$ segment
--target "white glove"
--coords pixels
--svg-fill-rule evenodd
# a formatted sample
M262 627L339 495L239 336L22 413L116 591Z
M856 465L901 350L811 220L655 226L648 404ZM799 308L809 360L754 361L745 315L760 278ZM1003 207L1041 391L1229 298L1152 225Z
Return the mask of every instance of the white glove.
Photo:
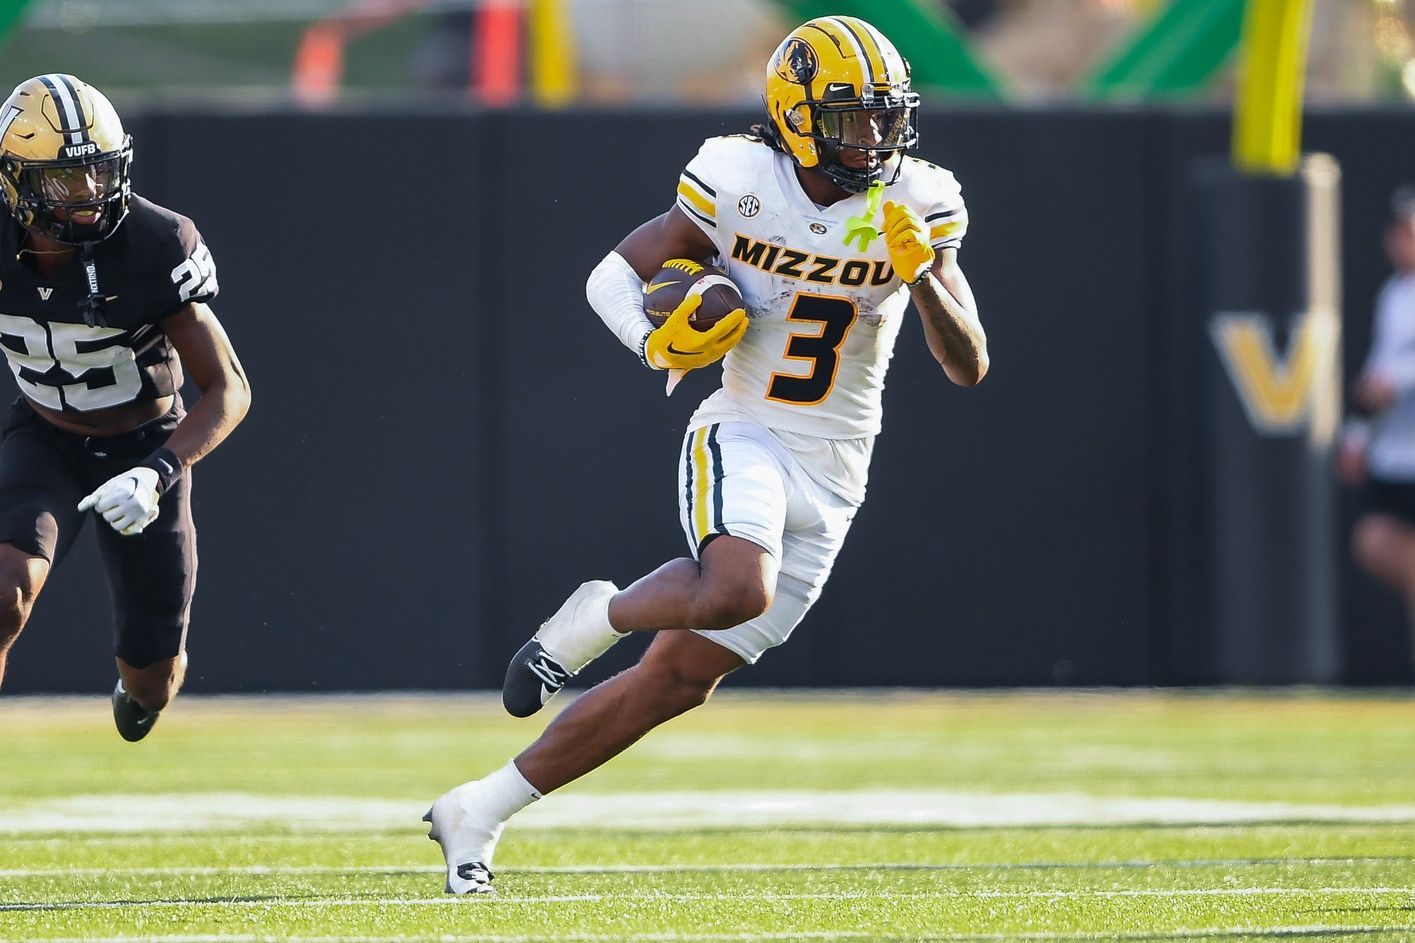
M93 508L122 536L131 536L139 533L159 516L158 472L151 467L139 466L110 479L83 499L78 505L80 512Z

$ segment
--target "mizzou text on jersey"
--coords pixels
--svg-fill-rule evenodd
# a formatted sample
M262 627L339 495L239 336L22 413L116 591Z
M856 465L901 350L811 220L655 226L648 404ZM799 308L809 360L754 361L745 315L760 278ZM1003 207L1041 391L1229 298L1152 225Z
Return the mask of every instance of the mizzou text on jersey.
M685 189L694 195L699 213L688 216L712 242L727 274L740 287L749 312L750 328L724 359L723 390L708 401L693 426L728 419L739 411L771 428L830 438L850 438L878 433L885 374L910 295L890 266L888 249L880 239L864 250L844 244L848 221L867 212L868 195L856 193L825 208L813 203L802 190L790 159L747 134L708 139L679 179L678 206L683 210ZM918 206L931 227L931 243L938 249L959 248L966 233L968 217L959 186L950 172L920 160L905 157L897 181L888 188L893 198ZM748 197L751 216L741 212Z

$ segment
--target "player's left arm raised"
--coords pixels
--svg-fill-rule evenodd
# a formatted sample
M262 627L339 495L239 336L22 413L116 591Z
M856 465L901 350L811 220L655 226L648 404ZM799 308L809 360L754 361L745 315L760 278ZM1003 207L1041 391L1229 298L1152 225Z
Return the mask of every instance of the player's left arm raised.
M923 218L906 206L891 201L884 204L886 243L894 270L909 286L912 299L920 313L928 346L950 379L959 385L974 386L982 380L989 366L986 337L978 315L975 298L957 259L957 249L950 246L937 249L929 243L929 229Z
M79 510L95 509L118 533L129 536L139 533L159 515L158 502L165 491L189 467L219 444L241 422L250 405L250 387L233 347L213 311L203 302L188 302L160 323L186 372L202 394L169 436L166 443L141 464L106 482L80 502Z

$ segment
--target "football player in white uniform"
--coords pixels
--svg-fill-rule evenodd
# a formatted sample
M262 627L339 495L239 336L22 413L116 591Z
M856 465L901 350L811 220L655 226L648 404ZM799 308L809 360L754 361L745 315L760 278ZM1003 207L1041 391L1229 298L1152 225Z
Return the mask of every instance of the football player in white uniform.
M1346 483L1363 486L1363 505L1352 532L1352 548L1356 559L1368 572L1401 594L1410 616L1411 652L1415 658L1415 187L1399 187L1391 201L1391 216L1385 231L1385 247L1394 271L1381 288L1376 304L1373 342L1366 361L1352 388L1352 400L1357 413L1345 425L1338 466Z
M918 95L911 90L908 64L878 30L856 17L814 18L787 36L767 66L767 122L747 134L708 139L680 177L675 207L631 232L595 269L588 282L589 302L622 342L656 370L693 370L724 358L723 383L694 413L678 463L681 517L691 555L670 561L623 590L606 581L585 582L513 658L502 694L507 710L520 717L534 713L575 674L629 631L660 631L638 665L591 689L563 711L531 746L491 776L456 787L435 802L426 819L447 860L447 890L460 893L489 891L492 854L506 818L532 801L603 764L659 724L705 702L722 677L785 641L819 594L865 492L868 461L880 425L883 379L909 301L919 310L929 348L953 382L972 387L988 370L985 336L957 256L968 216L952 173L906 155L915 142ZM734 312L700 333L687 322L697 299L691 296L656 330L643 314L643 286L666 261L677 258L716 262L740 287L749 312Z

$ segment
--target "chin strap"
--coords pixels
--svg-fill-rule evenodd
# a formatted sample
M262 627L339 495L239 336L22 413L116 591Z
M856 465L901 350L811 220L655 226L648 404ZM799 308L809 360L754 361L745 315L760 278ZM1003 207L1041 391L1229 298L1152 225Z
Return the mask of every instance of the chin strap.
M86 241L81 244L81 259L88 285L88 297L79 304L84 323L89 326L108 326L102 310L103 296L100 292L94 255L94 242Z

